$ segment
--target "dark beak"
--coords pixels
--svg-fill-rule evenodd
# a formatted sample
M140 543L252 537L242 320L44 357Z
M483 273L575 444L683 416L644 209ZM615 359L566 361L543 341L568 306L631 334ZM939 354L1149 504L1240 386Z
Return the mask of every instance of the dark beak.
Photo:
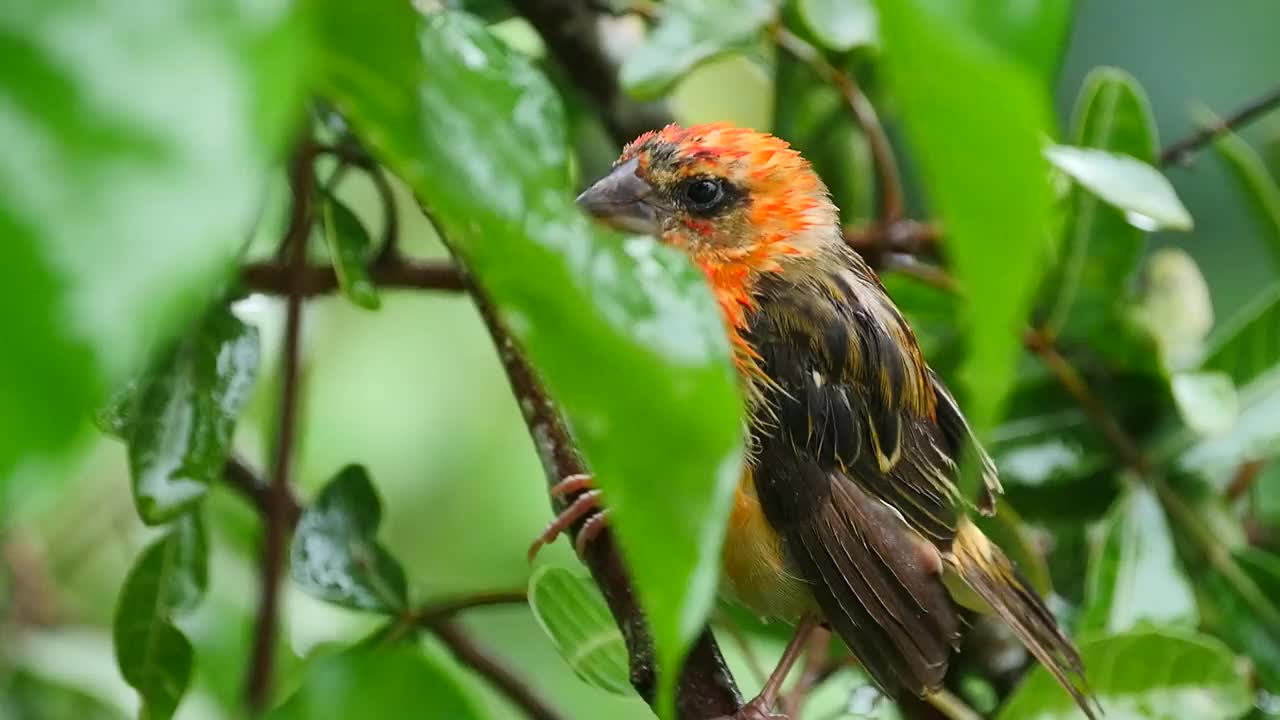
M594 217L622 230L658 236L661 232L661 218L652 187L637 175L638 160L634 158L614 168L608 175L597 181L577 197L576 202L585 211Z

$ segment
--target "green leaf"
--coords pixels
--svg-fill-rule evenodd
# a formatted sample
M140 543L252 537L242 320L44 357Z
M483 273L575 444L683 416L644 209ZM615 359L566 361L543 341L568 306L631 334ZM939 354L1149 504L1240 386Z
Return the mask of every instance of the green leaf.
M1236 667L1235 659L1227 648L1214 638L1187 631L1163 629L1130 632L1086 641L1079 645L1090 683L1108 720L1233 720L1248 711L1252 703L1247 683ZM1076 720L1080 711L1043 668L1036 666L1016 690L998 715L998 720Z
M373 148L411 186L433 214L446 237L487 294L565 412L581 448L612 510L611 521L650 623L660 668L674 668L712 607L719 573L719 548L741 461L741 403L718 308L700 275L684 255L644 238L623 238L596 228L572 203L564 111L549 82L523 57L513 53L471 18L449 12L418 19L399 1L371 7L330 0L323 3L329 91ZM670 672L660 676L659 695L672 691ZM653 493L655 478L662 478L663 493Z
M923 0L936 14L950 18L952 23L968 27L1009 60L1016 62L1035 75L1038 81L1051 88L1062 58L1073 13L1073 0L1040 0L1030 3L1019 0Z
M1178 561L1167 519L1154 493L1145 486L1130 481L1125 493L1117 499L1103 525L1101 541L1095 546L1087 580L1087 600L1078 628L1080 633L1116 634L1133 629L1143 623L1195 626L1198 619L1193 591Z
M981 430L990 426L1009 389L1021 351L1020 340L1050 231L1051 190L1040 143L1050 128L1047 94L1023 69L987 45L973 30L930 11L928 0L882 0L878 3L890 82L903 107L906 129L933 205L948 231L948 252L967 302L966 316L971 342L962 376L970 419Z
M1192 218L1179 199L1172 185L1160 171L1151 165L1128 155L1090 148L1056 145L1045 149L1045 155L1053 165L1101 199L1124 213L1129 223L1145 230L1173 229L1178 230L1190 230L1193 226Z
M1204 594L1209 600L1210 609L1206 611L1206 624L1235 649L1247 655L1251 660L1264 687L1273 694L1280 693L1280 627L1270 624L1261 618L1226 579L1217 573L1209 573L1203 586ZM1280 558L1255 549L1246 549L1233 555L1236 562L1266 598L1280 598Z
M367 264L370 260L373 243L367 230L357 216L339 200L331 195L327 195L322 206L324 234L327 242L330 257L334 267L342 293L357 306L371 310L379 309L380 303L376 286L368 275Z
M775 8L772 0L672 0L663 4L658 22L639 47L629 51L619 70L622 86L634 96L644 99L657 97L698 64L730 52L749 49L760 40L763 28L774 17Z
M173 624L174 616L192 610L203 596L208 584L208 552L203 529L196 514L188 514L178 519L167 534L145 550L126 578L116 610L113 631L117 663L125 680L140 693L143 706L142 716L150 720L165 720L173 715L190 681L193 661L191 643Z
M124 714L96 697L76 688L57 682L51 678L45 678L25 670L20 670L0 680L0 717L17 719L70 718L77 720L123 720Z
M548 565L538 569L529 579L529 603L535 618L572 669L587 683L610 692L623 695L635 694L630 680L628 655L624 639L598 590L589 577L562 567Z
M1208 340L1202 367L1207 370L1218 370L1228 373L1236 384L1242 388L1280 366L1280 281L1266 288L1211 334Z
M1227 167L1242 193L1246 198L1255 217L1261 237L1276 264L1280 270L1280 185L1270 172L1259 154L1245 140L1233 133L1226 133L1214 140L1214 148ZM1209 117L1208 122L1217 122L1216 118Z
M408 643L370 648L357 648L319 659L308 670L299 691L267 716L268 720L345 720L368 717L373 713L385 718L428 718L444 720L468 720L486 717L444 666L424 655L421 649Z
M402 566L375 538L381 519L381 505L367 472L361 465L349 465L338 472L325 486L300 517L292 544L290 567L291 576L306 592L328 602L355 609L395 614L408 606L407 580Z
M241 0L229 3L183 0L166 3L163 12L144 12L134 0L8 3L0 14L0 131L10 148L0 169L0 256L8 278L0 286L0 322L10 337L22 338L22 352L0 353L0 479L6 479L18 458L59 451L80 431L107 391L138 371L147 355L197 314L232 275L236 254L252 227L269 170L300 107L301 28L288 4L272 0Z
M116 409L107 412L118 416L109 423L122 427L128 447L135 503L142 519L149 524L161 524L185 512L204 497L209 485L221 477L228 456L237 419L249 399L260 359L258 330L243 323L222 306L208 313L202 322L134 382L130 399L117 401Z
M1172 392L1179 414L1186 425L1194 431L1207 436L1221 435L1233 427L1239 415L1239 401L1234 384L1228 374L1221 372L1180 372L1171 377Z
M1090 339L1113 334L1112 329L1115 314L1141 258L1145 242L1145 232L1126 221L1122 212L1107 205L1082 187L1071 188L1059 256L1046 282L1046 310L1043 328L1052 336L1064 335L1074 339ZM1144 91L1129 74L1109 67L1093 70L1085 80L1073 113L1072 142L1078 146L1122 153L1147 162L1154 160L1157 142L1154 120Z
M846 51L859 46L878 44L878 21L873 2L869 0L799 0L797 7L801 18L811 33L827 48L838 51Z

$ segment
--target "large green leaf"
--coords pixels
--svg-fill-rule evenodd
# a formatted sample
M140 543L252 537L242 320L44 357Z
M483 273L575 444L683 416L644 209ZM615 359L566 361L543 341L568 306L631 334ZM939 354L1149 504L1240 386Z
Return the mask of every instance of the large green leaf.
M0 322L10 337L21 338L21 352L0 353L0 482L5 481L18 458L58 450L80 430L106 390L137 370L153 345L163 343L210 299L219 284L230 276L236 252L252 228L270 164L278 153L285 130L299 111L300 30L289 5L278 0L174 0L159 10L133 0L4 3L0 13L0 127L8 149L0 170L0 255L7 278L0 286Z
M107 410L106 429L117 432L127 441L135 504L143 521L157 525L180 515L205 496L208 486L222 476L237 419L248 400L260 360L258 331L242 322L221 306L208 313L205 318L129 387Z
M1065 226L1056 264L1047 279L1044 328L1052 336L1062 335L1074 339L1088 339L1102 335L1111 325L1140 259L1145 244L1144 232L1127 221L1121 211L1104 203L1094 194L1081 187L1074 187L1069 195ZM1094 70L1085 80L1073 114L1072 142L1077 146L1122 153L1144 163L1153 161L1157 142L1155 126L1145 94L1135 80L1126 73L1109 67Z
M624 60L620 72L622 85L632 94L644 98L656 97L665 91L677 80L698 64L729 52L748 49L760 40L762 30L775 13L774 3L769 0L674 0L662 4L659 21L640 46L630 51Z
M173 715L190 681L193 661L192 645L173 623L175 616L190 611L202 598L208 583L208 551L198 515L191 513L177 520L168 533L145 550L126 578L116 610L113 631L117 662L124 678L141 695L144 717L150 720L166 720Z
M1189 231L1193 226L1192 218L1181 202L1169 180L1156 168L1129 155L1091 148L1084 148L1065 145L1055 145L1046 149L1045 155L1053 165L1096 196L1115 208L1124 212L1129 223L1148 230L1168 229Z
M293 580L309 593L326 601L355 609L391 613L403 610L408 604L407 581L402 565L374 538L381 520L381 505L367 472L362 466L350 465L339 471L325 486L300 517L292 543L290 570Z
M299 691L267 716L268 720L345 720L374 716L390 718L427 718L443 720L478 720L486 716L444 667L411 644L398 644L389 646L353 649L316 660L308 670Z
M962 379L968 392L966 408L977 427L986 429L993 421L1010 386L1021 350L1020 338L1050 232L1051 195L1047 165L1041 154L1042 137L1050 131L1047 94L1021 66L986 43L975 30L930 11L928 0L880 0L879 8L890 81L903 106L906 128L933 204L948 233L947 251L968 302L967 314L971 343Z
M572 205L564 112L549 82L523 57L517 56L468 16L444 12L421 20L395 0L357 6L335 0L321 3L328 68L326 87L378 154L415 189L486 294L496 302L517 342L528 354L564 411L613 513L611 520L651 625L661 668L675 668L685 646L698 633L712 604L718 573L718 551L741 457L741 404L718 309L701 277L684 256L645 238L624 238L599 230Z
M1206 613L1206 624L1228 643L1251 659L1263 685L1273 694L1280 693L1280 628L1262 619L1240 595L1235 587L1218 573L1209 573L1202 587L1209 604ZM1245 549L1234 556L1236 563L1264 595L1271 598L1280 598L1280 558L1255 549Z
M1195 625L1197 614L1193 591L1178 561L1168 523L1158 500L1150 488L1131 482L1126 492L1116 502L1104 523L1101 541L1095 548L1089 569L1086 605L1078 627L1081 633L1115 634L1133 629L1141 623Z
M1214 148L1229 170L1237 185L1247 200L1255 216L1261 239L1269 251L1278 269L1280 269L1280 187L1261 157L1245 140L1233 133L1226 133L1214 140Z
M529 603L534 616L570 666L584 681L610 692L627 695L635 693L630 681L629 660L624 639L601 595L587 575L561 567L547 565L532 574L529 583Z
M1074 0L1037 0L1033 3L1022 0L924 0L936 13L950 17L954 23L967 26L1007 57L1017 62L1033 73L1047 88L1052 86L1064 50L1073 11Z
M1108 720L1232 720L1240 717L1252 706L1248 685L1236 668L1235 659L1229 650L1214 638L1190 632L1167 629L1138 631L1098 638L1081 643L1080 650L1090 684L1097 696ZM1024 680L998 715L998 720L1074 720L1080 716L1075 704L1043 668L1037 667Z

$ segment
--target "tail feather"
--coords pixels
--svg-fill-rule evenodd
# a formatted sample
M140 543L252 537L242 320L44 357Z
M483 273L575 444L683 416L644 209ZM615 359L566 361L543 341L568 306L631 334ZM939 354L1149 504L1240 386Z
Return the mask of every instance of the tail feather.
M1090 720L1098 720L1102 713L1085 680L1083 666L1075 646L1058 626L1056 620L1031 585L999 548L967 519L961 519L948 561L950 568L968 588L978 595L993 612L1006 622L1026 648L1053 676L1070 695Z

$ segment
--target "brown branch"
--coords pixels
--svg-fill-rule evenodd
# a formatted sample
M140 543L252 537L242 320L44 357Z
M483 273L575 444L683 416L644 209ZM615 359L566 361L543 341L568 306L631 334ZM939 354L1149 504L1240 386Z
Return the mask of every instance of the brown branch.
M265 501L266 511L259 608L255 628L252 654L247 676L247 702L252 713L260 713L267 707L272 683L276 626L279 607L279 584L284 567L287 541L291 526L291 510L296 508L288 484L297 429L303 295L301 271L305 268L307 244L312 224L312 204L315 187L314 146L306 140L295 152L291 160L289 173L293 199L290 222L281 247L289 273L282 365L282 381L277 434L271 468L271 482Z
M1220 136L1246 125L1280 106L1280 85L1265 94L1239 108L1226 117L1208 124L1187 136L1166 146L1160 153L1159 162L1160 166L1182 165L1188 163L1196 152Z
M1150 469L1149 464L1133 439L1118 421L1113 417L1077 370L1058 350L1050 337L1040 330L1030 329L1024 334L1024 345L1039 357L1046 367L1075 400L1092 422L1097 426L1122 462L1141 476L1147 476Z
M265 482L240 458L233 457L228 459L224 466L223 475L224 482L232 489L248 501L265 521L270 516L270 505L273 495L273 489ZM300 503L292 493L288 491L285 502L287 523L291 527L295 526L302 511Z
M472 286L471 295L494 342L550 485L570 476L589 473L577 450L568 428L530 365L506 330L494 307L479 287ZM606 529L586 547L584 560L622 632L628 650L632 683L641 696L652 705L656 699L656 668L652 643L644 616L610 532ZM741 699L735 683L709 630L704 630L691 649L681 670L677 688L677 716L684 720L700 720L734 715L741 706ZM572 529L575 534L581 529L581 521Z
M307 266L296 272L278 262L261 262L246 265L241 269L240 282L250 291L274 295L286 295L295 289L305 297L333 293L339 288L336 273L331 266ZM388 260L372 264L369 268L370 279L380 287L425 290L460 291L465 288L460 270L450 261L412 260L392 255Z
M636 102L624 92L619 84L617 68L601 46L597 23L599 13L589 0L512 0L512 5L538 31L550 51L574 83L595 106L612 138L621 146L646 131L662 127L674 120L661 104Z
M779 47L807 65L843 97L853 116L869 143L878 177L880 196L879 222L886 227L903 220L904 205L901 178L891 145L874 108L850 75L841 71L829 63L819 50L781 25L774 25L770 34Z
M464 630L456 623L444 620L435 620L430 626L430 630L450 651L457 661L470 668L482 676L511 701L526 712L529 717L535 720L561 720L562 716L556 711L525 682L514 674L500 661L483 648Z
M1261 476L1266 466L1266 459L1253 459L1243 463L1238 467L1224 493L1224 499L1230 504L1237 502L1249 492Z
M527 594L524 588L509 590L477 593L425 604L411 611L406 617L410 622L420 625L427 625L440 620L447 619L460 612L473 609L512 604L527 604Z

